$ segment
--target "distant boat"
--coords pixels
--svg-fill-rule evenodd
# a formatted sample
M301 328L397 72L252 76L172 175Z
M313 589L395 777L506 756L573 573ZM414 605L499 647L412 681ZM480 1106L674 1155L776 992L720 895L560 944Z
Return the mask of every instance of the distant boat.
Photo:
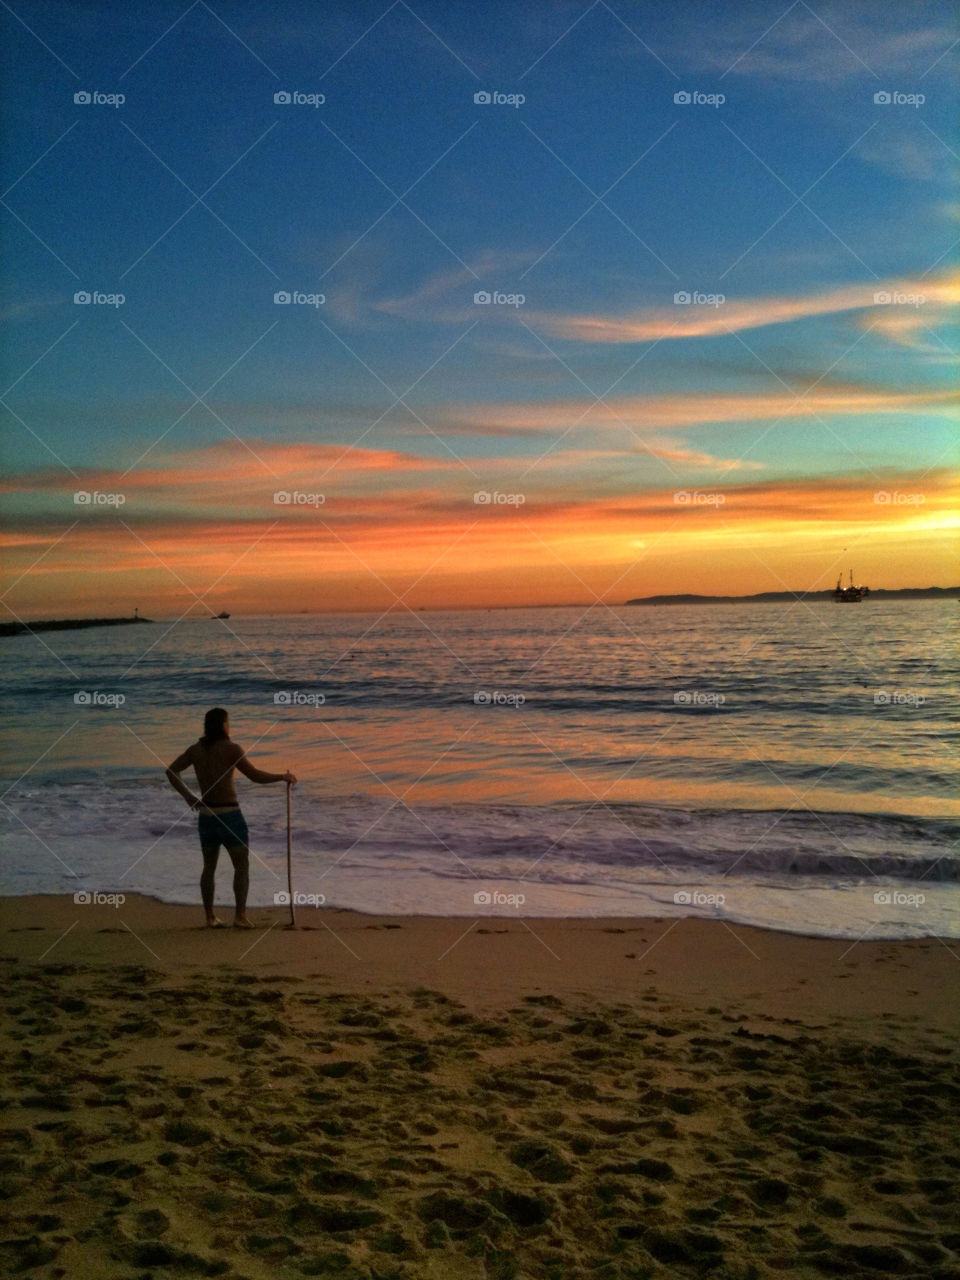
M223 619L227 619L231 616L229 612L224 611L212 616L214 620Z
M842 584L842 574L838 576L837 584L833 594L833 600L837 603L859 603L869 596L870 587L862 585L854 585L852 570L849 570L849 584L845 588Z

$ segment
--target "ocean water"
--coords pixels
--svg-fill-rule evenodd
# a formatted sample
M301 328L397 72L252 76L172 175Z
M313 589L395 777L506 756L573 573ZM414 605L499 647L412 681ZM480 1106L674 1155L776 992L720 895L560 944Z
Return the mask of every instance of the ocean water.
M318 903L400 914L619 916L704 916L810 934L855 937L960 936L960 778L956 601L825 603L465 611L188 620L3 639L2 893L142 892L173 902L198 902L199 853L195 818L163 778L163 767L200 734L203 710L221 704L231 712L232 735L261 768L298 774L291 801L295 886L307 913ZM267 905L286 889L285 787L258 787L240 776L237 789L251 829L252 904ZM229 901L229 861L222 855L217 901Z

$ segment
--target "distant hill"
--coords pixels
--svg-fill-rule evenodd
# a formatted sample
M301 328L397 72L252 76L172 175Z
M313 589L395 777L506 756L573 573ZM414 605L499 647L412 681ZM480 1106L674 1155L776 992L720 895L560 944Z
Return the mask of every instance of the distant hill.
M788 591L766 592L743 596L712 596L692 594L658 595L631 599L625 602L626 605L660 605L789 602L799 599L814 602L833 599L833 588L825 590L808 592L800 591L794 592ZM938 598L960 598L960 587L928 587L924 588L908 588L893 590L871 589L867 602L874 600Z

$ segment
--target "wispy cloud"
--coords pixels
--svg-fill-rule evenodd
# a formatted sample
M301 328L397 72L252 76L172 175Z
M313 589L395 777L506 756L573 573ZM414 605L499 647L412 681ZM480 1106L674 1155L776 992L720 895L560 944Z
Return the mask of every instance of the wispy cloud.
M909 120L904 123L888 123L886 129L871 131L861 140L856 149L856 154L861 160L906 183L938 180L952 185L956 163L946 143L919 123Z
M899 16L914 24L906 27L891 24L889 7L881 3L821 4L800 3L784 5L781 16L771 23L771 10L763 6L747 11L723 11L721 18L698 39L693 25L684 27L685 42L674 55L705 71L804 83L835 84L840 81L874 75L922 74L931 64L947 55L957 36L949 23L930 23L908 10Z
M924 306L910 308L887 308L880 315L861 320L862 325L889 341L918 355L925 364L955 365L959 356L954 348L935 331L939 318Z
M355 327L365 327L390 317L423 323L459 324L478 318L472 296L480 289L512 291L512 284L520 270L536 258L539 251L517 251L489 248L473 255L466 267L446 267L429 275L424 281L401 292L387 284L395 275L394 264L385 259L369 255L351 271L347 279L330 285L327 297L327 310L332 316Z
M780 390L763 394L725 393L690 393L645 397L611 397L600 403L585 399L450 406L438 416L444 434L507 436L539 435L577 429L583 430L627 428L640 434L663 428L687 428L705 424L743 422L780 418L808 418L812 416L851 416L908 412L942 412L957 400L954 390L905 392L854 383L849 386L821 386L799 398Z
M894 279L851 284L806 295L728 299L718 305L693 303L647 308L625 315L531 313L526 321L556 337L593 343L639 343L675 338L713 337L757 328L790 323L806 318L890 306L889 298L922 296L931 304L951 305L960 302L960 275L925 279Z
M6 326L21 321L28 320L57 308L63 307L66 300L62 297L50 297L29 299L19 302L10 302L0 308L0 325Z
M82 490L140 495L143 500L151 498L222 508L287 487L316 491L321 480L335 472L338 489L353 492L381 489L387 476L406 489L430 475L460 469L458 462L448 455L432 458L412 452L358 447L348 441L341 444L281 443L255 438L244 440L232 438L209 445L160 454L129 472L119 468L89 467L69 474L59 467L8 473L0 483L0 493L64 493Z
M650 444L645 451L656 457L688 467L708 469L712 471L729 472L766 470L766 464L754 460L719 457L700 450L691 449L681 445L660 444Z

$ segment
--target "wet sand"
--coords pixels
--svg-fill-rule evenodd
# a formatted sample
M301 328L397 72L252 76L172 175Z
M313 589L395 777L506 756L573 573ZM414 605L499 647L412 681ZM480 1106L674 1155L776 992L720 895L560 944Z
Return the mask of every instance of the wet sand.
M78 905L66 897L0 900L0 960L5 968L3 1190L7 1221L0 1257L3 1273L38 1277L219 1276L262 1280L315 1275L367 1280L501 1277L519 1280L679 1276L960 1276L958 1011L960 947L949 941L834 943L704 921L391 918L301 909L301 930L286 932L281 910L253 913L265 926L253 932L198 929L199 911L131 897L120 907Z

